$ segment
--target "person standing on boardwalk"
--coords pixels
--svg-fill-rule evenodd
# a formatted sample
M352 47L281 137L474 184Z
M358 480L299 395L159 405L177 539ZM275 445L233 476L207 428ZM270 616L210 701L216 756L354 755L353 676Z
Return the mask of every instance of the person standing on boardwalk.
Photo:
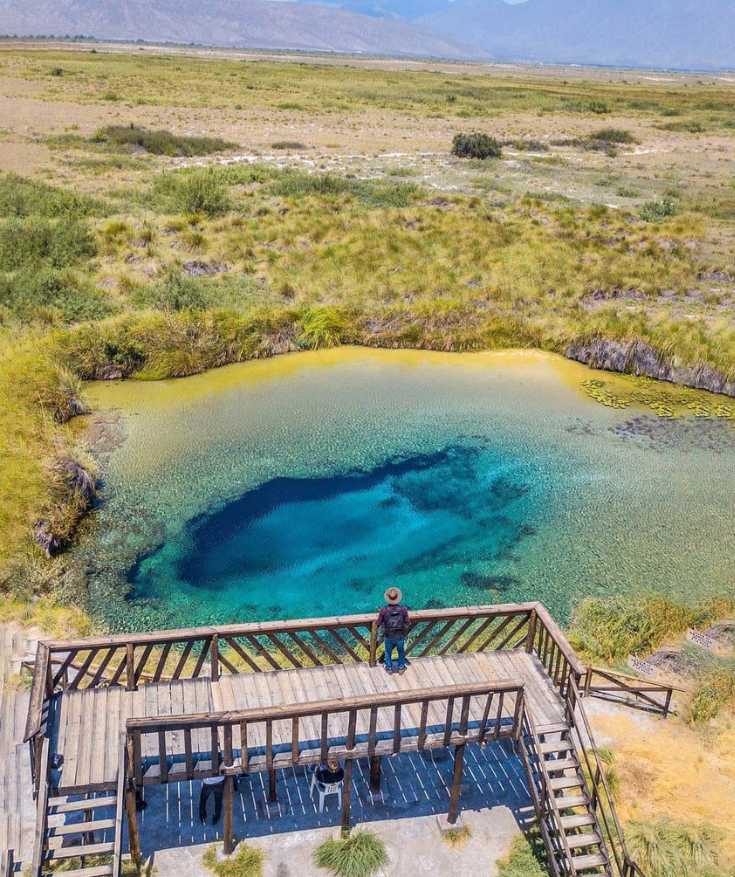
M213 826L219 821L222 811L224 785L225 777L222 775L205 778L202 783L199 801L199 816L202 824L206 823L206 817L207 801L210 796L214 796L214 811L212 821Z
M410 620L407 608L401 604L402 596L401 591L395 587L391 587L384 594L386 605L380 610L378 618L378 626L383 633L385 652L385 668L388 673L404 673L406 669L405 644L405 639L410 628ZM393 649L397 650L397 665L393 661Z

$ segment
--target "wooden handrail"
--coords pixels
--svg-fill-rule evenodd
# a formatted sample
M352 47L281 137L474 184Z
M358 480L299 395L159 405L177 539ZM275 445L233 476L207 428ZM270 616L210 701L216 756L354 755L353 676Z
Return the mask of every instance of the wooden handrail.
M326 617L285 621L258 622L236 625L209 626L196 628L164 630L138 634L120 634L101 637L91 637L73 640L51 640L45 642L50 652L67 652L76 650L128 645L156 645L191 640L203 640L213 636L226 637L273 633L306 632L316 629L340 628L350 626L370 626L376 617L376 613L354 615ZM432 610L419 610L410 612L413 623L426 620L456 619L471 616L480 617L527 613L534 609L541 608L573 656L573 651L558 627L541 603L493 604Z
M576 654L570 643L557 623L553 618L546 607L542 603L538 602L533 605L537 616L551 635L573 671L581 677L585 672L585 667Z
M587 670L584 686L584 695L623 703L633 708L660 713L666 718L671 711L671 703L674 691L681 692L685 691L670 685L643 680L624 674L590 666ZM593 685L593 679L596 674L613 685ZM653 698L652 694L664 694L666 699L662 702ZM631 702L622 698L624 694L630 695L636 702Z
M523 689L523 682L510 680L493 680L488 682L469 684L460 684L394 693L379 693L356 697L331 699L263 708L252 708L240 711L228 711L172 716L133 718L126 720L127 733L135 732L148 733L162 731L206 729L214 725L230 725L266 721L276 721L312 717L326 712L330 714L348 712L353 709L378 708L398 705L412 705L423 701L446 700L452 697L477 696L489 693L513 692Z

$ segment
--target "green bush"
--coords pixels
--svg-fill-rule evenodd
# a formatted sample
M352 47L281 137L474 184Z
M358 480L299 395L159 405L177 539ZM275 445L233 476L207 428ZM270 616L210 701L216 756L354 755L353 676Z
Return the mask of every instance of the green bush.
M7 271L13 271L39 263L45 263L56 268L65 267L95 255L96 249L94 238L84 223L77 220L52 220L40 217L13 218L0 223L0 266Z
M328 174L311 175L305 172L287 171L278 176L270 186L270 191L272 195L297 199L309 196L332 197L343 195L353 196L365 206L373 208L405 208L424 193L421 188L413 184L382 181L364 181Z
M688 721L692 724L704 724L716 718L723 708L735 703L735 670L731 667L721 667L709 671L699 682L689 707Z
M316 349L335 346L341 343L347 327L346 321L342 314L335 308L330 306L314 306L306 310L301 318L301 334L299 340L302 346L311 349Z
M678 214L678 206L672 199L663 199L659 201L653 201L647 202L641 206L639 215L645 222L659 222Z
M688 628L726 614L731 603L727 600L691 607L656 594L645 594L597 598L591 597L582 601L574 613L569 634L573 644L583 652L594 658L609 661L625 658L630 654L644 654L652 652L668 637L680 634Z
M231 205L225 184L220 173L214 167L182 173L164 174L155 181L154 188L154 197L158 198L163 209L169 211L178 211L191 214L201 213L211 216L220 215L230 209Z
M0 304L4 305L12 315L26 321L42 320L47 321L77 322L101 319L110 315L113 309L103 293L97 289L87 280L68 270L30 267L14 276L0 279Z
M718 849L719 839L715 831L707 827L675 823L666 818L644 822L631 822L626 829L626 838L631 856L647 877L715 877L726 877L718 868Z
M365 831L358 831L345 838L327 840L314 851L314 860L317 867L326 869L339 877L370 877L379 871L387 862L388 858L383 841L372 833Z
M167 130L149 130L132 124L128 126L107 126L97 131L93 138L94 142L106 144L129 151L135 148L141 148L152 154L159 155L189 157L206 155L235 148L238 145L219 138L175 135Z
M79 217L104 212L101 203L92 198L63 190L38 182L29 180L15 174L9 173L0 176L0 217L19 217L40 216L48 218L65 217L70 215Z
M453 140L452 152L456 157L479 159L500 158L502 154L502 148L499 142L493 137L481 132L468 133L470 134L460 133L456 134Z
M209 847L205 853L202 860L203 865L218 877L262 877L265 856L262 850L256 849L242 842L231 857L220 860L218 859L216 846Z
M597 131L590 135L590 139L609 143L624 144L633 144L637 142L636 138L628 130L613 128L605 128Z
M205 281L187 275L177 268L171 268L159 282L135 289L131 295L131 301L134 306L141 308L149 308L172 312L187 310L205 310L210 304L210 298Z
M514 839L508 856L498 862L498 877L548 877L549 872L546 866L546 854L540 836L536 833L529 838L518 836Z

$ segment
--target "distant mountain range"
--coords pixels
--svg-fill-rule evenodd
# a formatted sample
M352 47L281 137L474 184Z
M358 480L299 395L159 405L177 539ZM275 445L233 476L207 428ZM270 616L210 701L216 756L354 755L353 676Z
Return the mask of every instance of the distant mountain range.
M390 55L479 58L485 55L480 49L423 29L414 22L364 15L332 6L268 0L116 0L0 0L0 35L81 35L113 40L188 43L229 47L286 49L308 51L332 51Z
M82 34L105 39L163 41L241 47L357 52L388 55L430 56L520 61L700 69L735 68L735 0L528 0L510 3L505 0L299 0L293 3L270 0L81 0L0 0L0 33L24 35Z

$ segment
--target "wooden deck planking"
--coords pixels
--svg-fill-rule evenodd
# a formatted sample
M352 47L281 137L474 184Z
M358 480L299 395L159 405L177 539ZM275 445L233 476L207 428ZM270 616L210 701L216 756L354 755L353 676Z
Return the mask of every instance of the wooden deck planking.
M132 693L119 686L65 692L61 697L61 708L57 711L56 752L64 756L60 789L109 789L115 786L119 757L120 735L128 718L195 714L306 703L321 700L366 697L381 693L396 693L455 684L510 680L524 683L528 708L537 725L559 721L563 714L559 696L536 657L518 650L506 652L475 653L414 659L404 674L387 674L381 665L371 669L367 664L333 665L296 670L226 675L214 682L206 678L149 684ZM321 721L319 715L300 719L299 738L302 747L320 739ZM208 728L191 731L193 754L209 758L212 733ZM291 745L291 721L273 722L273 741L275 748ZM346 738L348 714L331 713L328 726L330 739ZM382 707L378 712L377 730L386 736L393 733L394 707ZM265 724L257 723L248 728L248 748L265 748ZM446 718L446 702L429 704L428 726L443 726ZM420 724L420 706L404 705L402 727L417 730ZM167 753L184 754L184 736L182 731L166 732ZM143 735L143 757L158 758L158 740L155 734ZM485 706L485 697L473 697L470 704L470 722L480 722ZM357 736L368 734L370 712L366 709L358 713ZM506 694L502 716L511 717L515 704L515 696ZM233 730L233 748L241 749L239 728ZM462 704L458 699L454 708L454 720L458 722ZM490 712L491 719L496 715L497 698Z

